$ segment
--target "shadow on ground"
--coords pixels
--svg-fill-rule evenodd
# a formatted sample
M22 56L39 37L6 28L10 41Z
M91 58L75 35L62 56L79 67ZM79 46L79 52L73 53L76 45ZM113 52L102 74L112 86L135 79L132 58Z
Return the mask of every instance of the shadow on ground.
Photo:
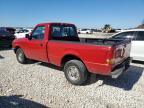
M128 91L129 90L131 90L136 83L137 83L141 76L144 70L144 68L135 66L131 66L128 71L121 75L119 78L115 79L112 78L108 76L94 75L93 74L91 75L89 81L85 84L88 85L94 83L95 83L99 80L102 80L103 83L100 85L99 86L107 85L116 87L121 88Z
M144 68L136 66L130 66L130 67L127 72L123 73L119 78L115 79L112 78L108 76L97 75L95 74L91 74L88 79L89 79L86 83L81 86L84 86L89 85L95 83L100 80L103 82L101 85L98 86L100 86L107 85L116 87L121 88L128 91L129 90L131 90L136 83L137 83L141 76L144 70ZM58 67L50 64L44 63L39 63L39 65L54 69L59 70L61 71L62 70Z
M4 57L0 55L0 59L3 59Z
M0 108L49 108L41 104L28 100L22 98L21 99L22 95L15 95L11 96L0 96Z
M12 50L12 48L4 47L0 47L0 51L8 50ZM0 59L4 59L4 57L0 55Z
M42 66L43 66L54 69L61 71L63 70L59 67L52 64L46 63L41 62L41 63L38 64Z

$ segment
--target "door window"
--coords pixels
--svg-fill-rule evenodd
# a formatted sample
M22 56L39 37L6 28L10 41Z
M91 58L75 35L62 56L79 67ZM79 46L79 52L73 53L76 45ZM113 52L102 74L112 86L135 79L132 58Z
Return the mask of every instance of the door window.
M144 31L139 31L136 38L137 41L144 41Z
M120 33L112 37L112 39L133 39L134 37L135 32L133 31L129 32L126 32Z
M44 39L44 35L45 27L43 26L39 26L41 27L37 27L33 32L31 36L33 40L40 40Z

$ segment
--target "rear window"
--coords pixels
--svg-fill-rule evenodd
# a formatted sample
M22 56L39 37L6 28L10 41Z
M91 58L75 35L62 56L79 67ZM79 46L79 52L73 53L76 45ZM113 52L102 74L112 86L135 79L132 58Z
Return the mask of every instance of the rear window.
M52 37L62 37L73 36L77 36L76 32L76 28L73 26L52 26Z
M76 27L71 25L53 25L52 28L51 32L51 36L52 40L69 40L67 41L72 40L70 41L74 40L78 40L77 31L76 32Z

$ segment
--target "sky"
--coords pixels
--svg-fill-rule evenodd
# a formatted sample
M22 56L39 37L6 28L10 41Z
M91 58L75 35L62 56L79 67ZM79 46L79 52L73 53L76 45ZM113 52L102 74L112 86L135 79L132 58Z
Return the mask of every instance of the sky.
M79 27L80 28L99 28L104 26L104 24L109 24L113 26L111 27L118 28L132 28L137 26L143 22L144 18L144 0L0 0L0 26L22 27L32 27L39 23L48 22L63 22L72 23Z

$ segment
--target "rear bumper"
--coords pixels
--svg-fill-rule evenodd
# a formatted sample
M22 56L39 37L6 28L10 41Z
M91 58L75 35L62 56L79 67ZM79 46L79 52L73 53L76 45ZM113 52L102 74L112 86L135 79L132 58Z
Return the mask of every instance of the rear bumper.
M110 74L111 77L114 78L118 78L123 72L127 71L130 66L130 65L132 58L128 57L130 58L128 58L123 62L115 67Z

